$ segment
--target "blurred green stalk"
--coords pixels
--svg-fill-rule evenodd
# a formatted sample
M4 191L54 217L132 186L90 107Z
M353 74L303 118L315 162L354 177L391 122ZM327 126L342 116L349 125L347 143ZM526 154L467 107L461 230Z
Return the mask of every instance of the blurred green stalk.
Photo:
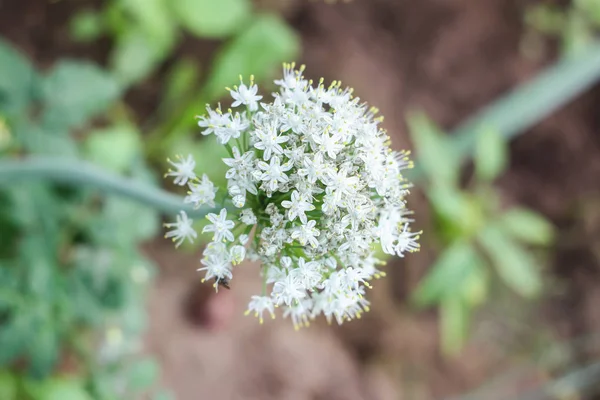
M560 61L548 68L528 83L522 84L503 97L478 112L451 131L453 150L464 160L470 157L475 146L477 136L487 129L492 129L508 140L524 132L589 88L600 79L600 42L594 42L575 56ZM422 178L422 174L418 166L410 172L410 179L414 181Z
M103 193L107 193L119 195L126 197L168 214L176 214L183 209L192 217L201 218L213 210L205 208L195 210L191 207L185 206L182 197L172 194L157 187L142 183L138 180L123 177L106 171L84 161L78 160L63 160L55 158L28 157L22 159L0 160L0 187L15 184L20 184L28 180L44 180L72 186L88 186L99 190Z

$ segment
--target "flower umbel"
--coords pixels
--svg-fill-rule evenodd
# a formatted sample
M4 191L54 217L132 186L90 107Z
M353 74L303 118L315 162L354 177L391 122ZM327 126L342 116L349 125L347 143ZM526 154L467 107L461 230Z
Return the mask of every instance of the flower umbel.
M371 280L386 275L378 268L384 263L375 257L374 247L379 244L384 252L402 257L419 249L419 232L410 231L411 213L406 207L405 198L411 185L403 176L403 170L413 167L406 151L395 152L389 147L390 138L380 126L382 118L376 117L377 110L368 106L337 82L326 88L322 79L316 87L302 75L304 70L289 64L284 66L283 78L274 82L280 87L270 102L258 102L262 99L252 79L248 86L242 81L230 91L236 112L207 108L207 116L198 119L203 135L215 135L218 142L226 146L230 156L222 160L229 168L226 174L227 189L219 192L205 174L200 180L194 173L195 162L191 156L172 164L177 170L168 172L177 185L187 185L189 189L185 202L195 206L223 204L219 214L208 213L209 224L202 231L213 233L213 241L206 246L201 262L205 280L214 279L215 289L221 284L228 285L234 274L232 269L246 258L262 263L263 293L251 297L246 313L254 313L262 323L264 311L274 317L274 307L282 307L284 317L290 316L295 327L307 326L310 320L321 314L340 323L358 317L370 308L365 296L365 287L371 287ZM197 235L183 210L175 222L166 226L173 229L167 234L179 245L186 239L193 240Z

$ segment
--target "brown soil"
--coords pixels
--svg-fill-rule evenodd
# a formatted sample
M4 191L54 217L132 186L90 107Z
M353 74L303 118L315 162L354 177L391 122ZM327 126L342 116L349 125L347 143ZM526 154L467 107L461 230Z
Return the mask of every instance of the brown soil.
M551 253L548 294L544 300L531 305L506 293L478 314L469 344L461 355L450 360L439 355L437 319L434 312L417 313L408 307L406 297L435 256L428 250L389 265L389 276L372 290L373 310L362 319L336 328L321 323L296 333L284 320L266 321L262 327L251 317L243 318L244 305L257 286L255 265L241 266L230 291L222 290L215 296L210 285L198 285L195 271L198 256L175 252L170 245L158 240L146 249L162 269L149 301L151 324L147 339L148 350L159 357L164 368L163 381L182 399L436 399L459 395L498 378L477 397L483 399L510 399L549 380L563 371L599 356L597 342L581 348L572 340L600 331L600 207L600 121L597 113L600 93L597 87L511 143L512 168L499 184L508 203L522 203L548 215L560 229L560 238ZM354 87L361 98L380 108L397 147L410 147L403 118L407 110L420 108L447 129L511 88L535 75L544 64L526 60L518 51L523 32L521 21L525 2L516 0L429 0L421 2L394 0L359 0L331 5L291 0L281 9L303 36L303 59L312 78L340 79ZM109 44L103 41L95 47L70 43L65 26L69 15L82 4L76 1L0 0L0 32L44 67L61 56L79 56L104 61ZM414 201L418 220L426 229L430 212L422 202ZM540 362L563 342L565 356L557 362ZM156 79L136 91L148 95L156 92ZM147 112L148 104L139 104L138 113ZM130 94L134 106L138 96Z

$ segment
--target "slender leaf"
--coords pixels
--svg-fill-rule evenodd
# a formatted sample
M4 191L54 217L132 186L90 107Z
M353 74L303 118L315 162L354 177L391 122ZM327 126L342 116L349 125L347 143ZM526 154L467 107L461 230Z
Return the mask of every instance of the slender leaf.
M500 227L518 240L537 245L546 245L550 244L554 237L555 230L551 223L541 215L531 210L518 207L516 207L509 210L500 217Z
M491 181L498 177L506 168L508 163L508 150L506 141L494 128L485 129L478 137L474 157L476 177L483 181Z
M542 288L542 279L536 265L535 259L524 249L509 236L502 231L500 227L489 225L478 237L479 241L485 249L494 263L500 276L510 288L524 297L532 298L538 295Z
M452 244L439 256L424 279L419 285L413 295L413 300L417 306L422 307L431 305L439 301L446 296L456 291L465 281L480 265L480 261L475 249L469 242L460 241Z
M439 185L453 186L457 184L459 172L459 159L451 147L449 138L429 119L423 113L412 113L407 116L407 120L417 157L417 162L421 167L425 173L429 181Z

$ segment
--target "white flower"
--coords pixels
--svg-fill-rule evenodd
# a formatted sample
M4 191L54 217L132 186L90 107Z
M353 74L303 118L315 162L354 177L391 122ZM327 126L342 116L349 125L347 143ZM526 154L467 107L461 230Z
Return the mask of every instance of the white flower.
M248 306L248 310L244 313L247 315L253 312L255 316L259 318L259 322L262 324L264 321L263 314L266 310L271 316L273 320L275 317L274 310L274 306L273 302L271 298L266 296L259 296L253 295Z
M246 251L245 247L241 245L234 245L230 250L230 258L231 262L234 266L239 264L245 259Z
M318 247L319 243L317 239L320 233L318 229L315 228L316 222L315 220L311 220L297 228L292 232L291 236L293 239L297 239L300 243L302 245L310 244L313 248Z
M258 108L258 102L263 96L257 95L258 89L257 85L253 85L251 84L249 88L245 84L241 83L239 87L234 90L230 90L230 94L235 101L231 104L233 108L237 107L243 104L247 106L250 111L256 111Z
M184 199L184 203L192 203L195 209L205 204L210 207L214 207L215 205L214 201L217 190L206 174L203 174L202 181L199 183L194 182L190 182L188 186L190 189L187 196Z
M287 213L290 221L294 221L296 217L299 217L302 223L305 224L307 223L307 217L305 214L306 211L311 211L315 209L315 207L312 203L308 202L300 195L298 191L293 191L291 197L291 201L286 200L281 203L284 208L289 209Z
M277 156L273 156L270 161L270 165L260 160L258 163L259 170L257 170L255 176L259 179L265 182L268 188L272 191L276 190L280 182L281 183L285 183L289 181L289 177L284 173L292 168L292 165L287 163L282 165L280 164L280 160Z
M208 232L214 232L213 239L215 241L220 241L227 240L231 242L236 239L231 231L235 225L233 221L227 220L227 209L223 208L218 216L213 213L208 213L207 218L212 224L208 225L203 228L203 233Z
M219 106L198 121L204 135L215 133L217 141L227 147L231 157L225 157L227 188L223 201L224 207L219 214L208 214L209 224L202 232L213 232L213 240L204 251L202 261L205 279L214 279L216 285L232 278L232 268L246 258L262 263L261 274L266 285L272 285L270 293L265 285L262 296L252 296L247 313L254 312L261 321L265 311L272 315L275 306L282 306L284 317L291 317L295 328L308 325L309 320L319 315L339 323L356 318L369 309L365 289L375 279L386 275L377 268L383 263L375 257L375 246L380 245L384 252L400 256L419 249L419 233L411 232L410 211L406 209L406 200L411 184L404 179L402 170L413 167L406 151L392 151L389 136L380 126L383 118L376 117L377 109L371 108L338 82L326 86L321 79L315 88L303 75L303 68L296 69L293 64L284 66L283 79L275 81L279 88L269 103L259 103L258 87L252 81L230 90L234 107L245 106L240 112L222 112ZM216 188L205 175L201 181L195 176L193 159L188 158L175 165L178 171L168 173L178 184L190 186L185 203L214 206ZM167 234L179 243L196 236L186 218L178 217L177 229Z
M191 243L197 236L197 232L192 228L193 220L189 219L187 215L184 211L180 211L179 215L177 215L175 223L168 223L164 226L168 228L174 228L166 234L164 238L171 238L176 243L175 246L178 247L182 244L185 239L188 239Z
M421 233L421 232L410 233L408 224L405 224L402 230L399 234L397 239L398 243L396 244L395 251L398 256L403 257L404 252L414 252L419 250L420 246L417 241Z
M240 213L240 221L245 224L251 226L255 225L257 223L257 219L252 209L248 208L243 210Z
M271 295L276 305L284 304L289 306L297 302L306 296L306 292L303 288L301 283L291 274L288 275L282 280L275 282L273 288Z
M177 156L178 162L174 162L170 160L166 160L177 170L169 170L165 176L171 176L175 177L174 182L177 185L183 186L190 180L196 179L196 175L194 171L196 164L192 156L188 155L187 159L183 159L181 156Z
M203 135L208 135L212 133L219 135L221 130L225 128L230 122L229 113L223 114L219 106L216 110L212 110L207 104L206 109L209 117L205 116L199 117L198 126L205 129L202 132Z
M268 161L273 153L279 155L283 154L283 149L281 144L289 141L289 136L278 136L278 128L276 124L270 124L258 129L254 132L257 141L253 144L255 148L264 151L263 156L264 161Z

